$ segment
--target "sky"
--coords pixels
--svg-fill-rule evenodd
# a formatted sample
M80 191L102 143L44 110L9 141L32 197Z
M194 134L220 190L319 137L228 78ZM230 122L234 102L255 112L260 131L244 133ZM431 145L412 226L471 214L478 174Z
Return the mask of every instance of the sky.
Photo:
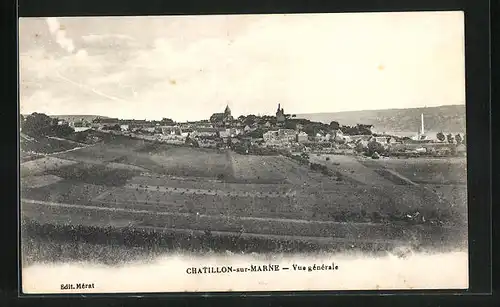
M462 12L408 12L404 13L356 13L314 14L169 16L113 17L21 18L19 24L20 113L40 112L53 115L98 115L123 118L148 119L171 118L177 121L207 119L213 112L222 112L228 104L234 116L253 114L275 114L279 102L288 114L296 114L465 104L464 16Z

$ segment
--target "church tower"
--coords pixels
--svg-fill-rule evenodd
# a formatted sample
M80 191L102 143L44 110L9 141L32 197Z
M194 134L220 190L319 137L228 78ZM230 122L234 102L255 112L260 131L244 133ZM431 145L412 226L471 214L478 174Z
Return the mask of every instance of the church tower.
M276 113L276 116L277 122L284 122L285 120L284 108L283 110L280 105L279 103L278 105L278 109Z
M225 109L224 114L227 116L231 116L231 111L228 105L227 105Z

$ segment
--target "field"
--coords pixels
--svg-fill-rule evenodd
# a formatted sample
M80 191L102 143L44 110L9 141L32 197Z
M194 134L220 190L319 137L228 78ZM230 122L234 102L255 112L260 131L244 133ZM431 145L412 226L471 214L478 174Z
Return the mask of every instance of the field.
M444 159L440 158L419 158L417 159L382 159L377 162L385 167L393 170L408 178L414 182L421 184L436 184L445 185L450 184L467 185L467 176L466 162L465 158L448 158Z
M69 160L52 157L44 157L38 159L25 162L21 164L21 169L20 171L21 177L32 176L37 174L41 174L67 166L72 165L78 163L75 161Z
M454 168L458 163L448 166L441 161L415 160L373 160L361 161L352 156L330 155L311 156L311 162L323 163L333 171L333 175L325 175L284 156L253 156L215 150L176 146L118 137L114 137L86 147L23 163L21 167L23 176L21 187L23 220L40 225L54 225L60 227L130 228L155 232L186 233L198 232L218 235L279 240L334 242L377 242L385 244L389 242L423 242L432 234L440 234L440 240L453 234L459 235L465 227L467 207L461 188L451 184L460 170ZM435 180L426 180L422 172L432 171ZM440 181L440 174L451 176Z
M35 152L43 154L48 154L61 151L68 150L78 147L78 145L74 143L62 140L53 139L46 137L41 137L35 139L30 137L23 134L20 140L20 145L21 153Z

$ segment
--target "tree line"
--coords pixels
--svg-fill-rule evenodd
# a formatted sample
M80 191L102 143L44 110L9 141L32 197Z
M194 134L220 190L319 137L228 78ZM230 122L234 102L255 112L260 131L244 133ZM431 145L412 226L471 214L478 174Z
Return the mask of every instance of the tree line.
M454 135L450 133L446 135L442 132L438 132L436 136L438 140L442 142L446 141L449 143L455 143L459 145L462 144L466 145L466 134L463 135L463 136L459 134Z
M21 131L26 134L33 137L51 136L60 137L65 137L75 132L73 128L67 125L58 125L59 119L50 117L43 113L36 113L36 112L26 116L20 115L20 123Z

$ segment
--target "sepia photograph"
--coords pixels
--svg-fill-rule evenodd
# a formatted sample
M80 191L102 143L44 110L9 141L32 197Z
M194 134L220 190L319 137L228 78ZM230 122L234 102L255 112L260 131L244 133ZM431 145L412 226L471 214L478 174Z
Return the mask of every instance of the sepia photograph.
M21 281L23 294L174 293L217 292L467 289L469 285L468 243L467 154L464 15L461 11L419 12L80 17L19 18L19 132L20 194L19 201Z

